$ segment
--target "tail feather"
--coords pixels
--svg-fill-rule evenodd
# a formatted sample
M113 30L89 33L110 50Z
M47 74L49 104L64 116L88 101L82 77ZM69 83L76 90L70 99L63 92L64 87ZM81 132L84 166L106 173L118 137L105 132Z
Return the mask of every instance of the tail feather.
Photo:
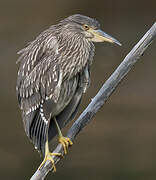
M32 112L31 112L28 114L23 115L25 130L28 136L32 141L36 149L43 154L45 153L45 143L47 139L47 135L49 126L48 123L47 124L44 118L43 120L43 114L41 114L40 107L39 108Z
M43 127L42 129L43 125L42 121L39 121L39 126L38 124L39 128L39 129L37 133L36 137L38 137L38 142L36 146L36 147L40 147L40 150L42 146L41 139L41 135L42 131ZM40 132L41 132L41 133L40 134Z
M42 129L41 139L40 143L43 142L44 142L44 146L41 145L42 154L43 153L45 153L45 144L48 137L47 133L48 134L47 130L48 131L47 125L44 125Z
M39 148L37 149L41 149L41 144L42 146L40 139L40 138L42 131L41 127L43 126L42 120L40 118L38 114L38 118L37 121L39 122L36 122L36 129L34 130L35 132L34 131L34 136L33 136L35 141L34 145L36 145L34 146Z

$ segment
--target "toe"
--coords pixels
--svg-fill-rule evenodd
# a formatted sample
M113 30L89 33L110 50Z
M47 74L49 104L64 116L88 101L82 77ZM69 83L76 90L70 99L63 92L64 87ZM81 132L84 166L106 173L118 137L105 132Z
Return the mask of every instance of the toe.
M68 147L72 145L73 144L71 140L69 139L71 138L61 136L60 138L59 136L59 141L62 145L64 149L64 153L67 154L67 151Z
M63 155L60 153L50 153L51 156L57 156L63 158Z
M67 140L69 144L69 145L73 145L73 143L70 138L67 138Z

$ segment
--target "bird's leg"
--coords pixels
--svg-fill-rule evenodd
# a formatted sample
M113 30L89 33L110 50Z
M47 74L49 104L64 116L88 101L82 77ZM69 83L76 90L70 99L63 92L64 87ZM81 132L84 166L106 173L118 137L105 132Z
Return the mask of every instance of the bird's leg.
M63 157L61 153L51 153L49 150L49 148L48 137L47 140L45 144L45 155L44 159L41 164L39 168L40 171L41 167L45 164L47 160L50 160L52 164L53 172L56 172L56 168L54 160L52 156L56 156Z
M63 146L64 150L64 154L67 154L67 151L68 147L72 145L73 144L70 138L66 137L63 136L60 128L57 122L56 118L54 118L55 123L57 128L59 139L58 137L59 143L61 143Z

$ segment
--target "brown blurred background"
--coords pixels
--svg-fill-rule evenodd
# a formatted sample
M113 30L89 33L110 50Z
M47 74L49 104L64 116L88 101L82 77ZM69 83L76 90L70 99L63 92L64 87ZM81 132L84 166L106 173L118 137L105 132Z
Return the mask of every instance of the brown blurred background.
M16 65L17 56L17 52L42 31L51 25L56 23L63 18L72 14L78 13L90 16L99 20L103 30L121 41L124 46L120 47L105 43L96 45L96 53L92 70L92 84L86 95L84 96L80 111L81 112L95 95L104 82L121 62L124 57L138 41L156 20L156 0L119 0L76 0L78 1L70 0L63 1L57 0L0 0L0 81L1 85L0 92L0 115L1 119L0 124L0 179L11 180L9 179L24 180L29 179L42 161L40 156L29 141L24 132L22 121L16 99L15 88L18 65ZM88 180L152 180L156 180L156 78L156 41L151 45L137 64L128 75L108 101L97 114L94 119L80 134L76 139L68 155L57 166L57 174L50 173L47 179L63 180L61 179Z

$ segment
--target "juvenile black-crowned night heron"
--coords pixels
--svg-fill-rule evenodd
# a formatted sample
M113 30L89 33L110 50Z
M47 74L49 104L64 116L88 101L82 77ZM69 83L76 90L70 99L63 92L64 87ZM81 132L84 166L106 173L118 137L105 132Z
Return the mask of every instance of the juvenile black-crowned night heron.
M25 48L19 52L20 56L18 60L20 63L20 67L18 72L17 87L16 86L18 100L22 114L24 126L27 135L32 141L36 149L42 152L44 156L44 159L41 166L45 163L46 160L51 160L54 172L56 169L51 155L55 155L60 156L60 154L55 153L50 153L48 142L58 133L59 137L59 141L63 146L66 155L68 146L73 144L70 139L62 135L61 130L68 122L74 118L78 109L83 93L85 93L90 83L90 67L92 63L94 54L94 42L106 42L114 43L121 45L118 41L101 30L100 29L100 24L94 19L82 15L76 14L64 19L57 24L52 26L43 32Z

